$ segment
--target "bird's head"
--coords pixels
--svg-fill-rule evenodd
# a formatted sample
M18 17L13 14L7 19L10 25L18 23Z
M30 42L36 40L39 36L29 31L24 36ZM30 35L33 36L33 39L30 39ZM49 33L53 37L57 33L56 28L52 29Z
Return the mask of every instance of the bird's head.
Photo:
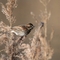
M28 29L33 29L34 27L35 26L31 23L29 23L26 25Z
M28 35L34 27L35 26L31 23L28 23L26 26L28 30L27 33Z

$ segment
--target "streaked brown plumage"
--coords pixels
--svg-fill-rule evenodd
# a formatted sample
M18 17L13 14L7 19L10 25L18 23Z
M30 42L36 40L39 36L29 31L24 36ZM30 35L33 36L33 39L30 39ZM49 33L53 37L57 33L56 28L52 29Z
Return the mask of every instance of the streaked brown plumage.
M12 31L11 32L21 37L27 36L31 31L34 27L35 26L31 23L28 24L23 26L19 26L13 27Z

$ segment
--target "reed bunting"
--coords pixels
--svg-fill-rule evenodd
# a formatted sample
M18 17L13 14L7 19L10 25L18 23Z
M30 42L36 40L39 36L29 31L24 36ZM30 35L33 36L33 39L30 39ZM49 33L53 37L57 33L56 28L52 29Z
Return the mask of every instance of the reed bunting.
M22 37L21 38L22 40L22 38L27 36L31 31L34 27L35 26L31 23L26 24L28 25L19 26L13 27L11 32L18 36Z

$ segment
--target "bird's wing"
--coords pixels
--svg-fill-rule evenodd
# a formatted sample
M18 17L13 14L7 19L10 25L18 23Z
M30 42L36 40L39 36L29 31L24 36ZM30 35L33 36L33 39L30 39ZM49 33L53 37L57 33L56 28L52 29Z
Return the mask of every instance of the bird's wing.
M24 36L26 33L27 28L24 26L17 26L13 27L13 28L11 32L15 33L17 35Z

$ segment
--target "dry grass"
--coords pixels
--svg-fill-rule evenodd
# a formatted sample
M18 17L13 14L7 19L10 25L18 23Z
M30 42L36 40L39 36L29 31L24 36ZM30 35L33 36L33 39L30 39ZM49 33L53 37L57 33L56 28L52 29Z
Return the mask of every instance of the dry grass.
M48 0L40 0L40 1L43 5L45 8L45 10L43 11L41 11L41 21L45 22L44 23L44 26L41 30L39 25L35 30L33 38L31 39L31 43L29 44L27 44L23 42L25 40L19 42L21 43L18 43L20 37L18 36L16 36L12 33L11 32L12 29L10 28L13 28L12 25L15 21L16 20L14 16L13 15L13 11L17 6L16 2L18 1L16 0L7 0L6 6L5 4L4 6L1 2L2 10L2 12L6 17L9 22L10 26L6 25L5 23L1 21L0 24L0 45L5 44L5 48L2 50L0 50L0 52L3 52L4 50L5 54L1 54L0 60L48 60L52 58L53 52L53 48L52 50L48 41L47 40L47 36L48 38L47 33L47 22L49 19L50 15L51 14L47 12L47 4L48 4L50 0L46 1ZM51 40L53 36L53 32L52 31L51 36L50 40ZM36 15L32 14L34 18L36 17L34 16ZM19 25L18 27L15 28L18 29ZM43 33L44 31L44 35L43 37Z

